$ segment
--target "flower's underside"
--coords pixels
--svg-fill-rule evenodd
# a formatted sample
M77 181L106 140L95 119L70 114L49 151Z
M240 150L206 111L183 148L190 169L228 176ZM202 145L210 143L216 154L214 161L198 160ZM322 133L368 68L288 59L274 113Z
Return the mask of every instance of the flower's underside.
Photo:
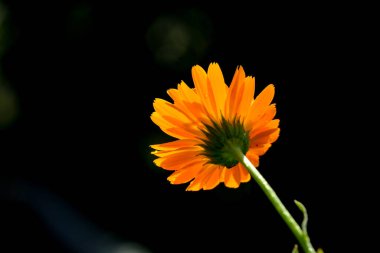
M161 144L151 145L154 150L152 153L158 157L154 161L156 165L172 172L168 179L172 184L181 184L190 182L186 190L195 191L202 189L206 190L215 188L219 183L224 183L227 187L236 188L243 182L248 182L251 178L248 172L229 152L228 145L236 145L257 168L259 164L259 157L265 153L279 136L279 119L274 119L276 112L275 104L271 104L274 96L274 85L269 85L254 99L255 85L255 79L250 76L246 76L242 66L237 68L229 88L225 83L221 69L217 63L211 63L207 72L201 67L197 65L192 68L192 75L195 88L191 88L182 81L176 89L169 89L168 93L174 103L159 99L155 99L153 105L155 110L151 116L152 121L159 126L162 131L177 139L171 142Z

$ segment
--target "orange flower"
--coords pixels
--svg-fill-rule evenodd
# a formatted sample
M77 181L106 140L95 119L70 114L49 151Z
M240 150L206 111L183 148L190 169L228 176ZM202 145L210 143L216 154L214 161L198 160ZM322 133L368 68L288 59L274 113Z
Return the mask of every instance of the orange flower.
M274 119L276 112L275 104L271 104L274 94L274 85L269 85L254 99L255 79L250 76L246 76L242 66L237 68L230 86L226 86L221 69L217 63L210 63L206 74L204 69L197 65L192 68L192 77L196 88L191 88L182 81L176 89L169 89L168 94L173 99L173 103L157 98L153 104L155 110L151 115L152 121L159 126L162 131L178 140L162 144L150 145L155 150L151 153L158 157L154 162L157 166L173 172L167 179L173 184L180 184L190 182L186 190L195 191L202 189L207 190L215 188L220 182L231 188L236 188L243 182L248 182L251 178L249 173L235 158L231 151L231 147L239 148L256 168L259 164L259 157L265 153L277 139L279 135L279 119Z

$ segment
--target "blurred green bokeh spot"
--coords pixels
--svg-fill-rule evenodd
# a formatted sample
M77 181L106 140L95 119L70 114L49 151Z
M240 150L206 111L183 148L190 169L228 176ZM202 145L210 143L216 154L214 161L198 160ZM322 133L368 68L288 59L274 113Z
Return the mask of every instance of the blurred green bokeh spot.
M6 85L2 78L2 71L0 68L0 129L6 128L11 125L11 123L15 120L18 113L18 109L16 95L8 85ZM7 11L0 1L0 59L3 54L9 43L9 27L7 21L8 16Z
M18 113L17 99L15 94L11 89L4 85L3 86L0 82L0 129L2 129L11 125L11 123L15 120Z
M150 26L146 34L146 38L147 44L150 49L157 64L171 68L178 69L192 65L204 56L211 43L212 33L212 27L211 22L208 16L202 12L196 9L188 9L174 13L162 14L155 19Z

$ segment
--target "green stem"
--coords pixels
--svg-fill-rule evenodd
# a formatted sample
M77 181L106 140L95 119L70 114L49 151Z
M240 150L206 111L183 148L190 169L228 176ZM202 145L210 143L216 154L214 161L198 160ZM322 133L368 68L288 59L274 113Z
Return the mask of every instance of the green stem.
M240 149L233 145L231 145L231 150L234 154L237 160L244 165L244 166L249 172L253 178L260 187L264 192L287 225L294 235L298 241L302 248L306 253L316 253L316 252L310 242L310 240L307 234L305 234L297 223L283 204L275 192L269 184L265 179L250 161L242 152Z

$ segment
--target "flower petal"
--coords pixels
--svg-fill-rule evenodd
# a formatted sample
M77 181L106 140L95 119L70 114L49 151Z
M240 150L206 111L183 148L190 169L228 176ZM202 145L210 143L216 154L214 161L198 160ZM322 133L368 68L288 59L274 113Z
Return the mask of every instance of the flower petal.
M190 181L195 177L197 176L200 171L203 167L203 166L202 162L198 161L196 161L184 167L183 169L179 170L178 170L173 173L167 178L171 183L172 184L179 184L186 183Z
M224 182L225 186L229 187L230 188L238 188L240 184L240 177L239 168L236 166L233 167L229 169L226 169L225 174L225 178Z
M195 138L194 134L190 133L187 131L174 125L166 120L160 115L156 112L153 112L151 115L151 119L155 124L159 126L162 131L171 136L180 139L191 139Z
M271 121L272 121L276 114L276 108L275 104L271 104L271 105L267 107L266 111L264 113L260 118L252 127L250 134L252 136L256 135L257 133L262 131L261 129L265 127Z
M245 129L250 130L257 121L260 118L272 101L274 96L274 86L271 84L266 87L257 97L251 105L244 123Z
M239 163L238 165L240 172L240 178L241 182L246 182L250 181L251 177L251 176L248 171L243 165Z
M278 138L280 133L280 129L278 128L275 132L271 134L269 139L269 143L273 143L273 142L277 141Z
M201 126L202 122L204 122L208 118L200 99L199 95L194 92L194 89L190 89L183 81L178 85L178 89L169 89L167 92L172 99L173 99L174 103L177 107L180 110L189 117L189 119L195 123L195 125Z
M165 100L157 98L156 98L153 103L153 106L156 112L163 116L167 116L168 115L177 119L178 120L182 122L190 122L189 118L181 111L174 105Z
M189 115L187 115L177 108L177 106L170 103L162 99L155 99L153 105L155 109L156 113L157 113L165 120L170 123L174 126L181 128L184 130L194 134L197 135L200 133L199 129L197 126L197 122L194 122Z
M201 99L199 95L195 92L194 88L190 88L186 83L182 81L178 86L178 90L180 91L181 95L182 96L184 100L188 101L192 101L200 104L201 103Z
M174 153L169 156L163 157L158 158L154 160L154 163L158 166L163 168L167 170L178 170L180 169L191 162L196 160L198 160L196 161L205 159L201 156L199 156L199 151L189 150L185 150L183 151Z
M216 108L216 112L219 117L220 113L224 111L224 107L226 99L228 88L225 82L222 71L221 72L220 66L216 63L211 63L209 66L207 74L211 85L208 87L212 87L211 91L215 100ZM220 119L220 117L217 118Z
M207 75L203 68L198 65L197 65L192 68L192 75L196 92L200 96L202 104L203 104L209 117L210 117L215 120L216 119L217 111L214 96L212 92L210 92L211 88L209 83Z
M259 165L259 157L252 148L250 148L247 153L246 156L255 167L258 167Z
M171 156L177 154L181 152L188 151L194 151L199 153L200 154L203 150L203 148L198 145L196 145L192 146L184 147L173 150L155 150L151 152L154 155L158 157L164 157Z
M187 147L191 147L196 145L200 142L195 139L179 139L181 140L177 140L170 142L159 144L154 144L149 146L152 148L158 150L175 150L181 148Z
M221 172L219 180L220 184L222 182L224 182L225 178L225 174L228 169L229 168L227 168L223 166L221 168Z
M253 101L255 88L255 78L250 76L249 76L245 78L241 96L238 110L237 112L240 117L241 118L245 118L248 113L249 109L250 106Z
M254 153L258 155L259 156L260 156L264 155L271 146L270 142L265 144L255 144L250 147L253 149Z
M250 139L251 143L251 145L258 145L262 144L273 143L278 138L280 130L279 128L275 128L273 129L269 129L258 134L254 136Z
M215 188L219 183L220 173L221 175L222 170L221 166L213 166L209 169L213 171L208 179L205 183L203 187L204 190L209 190Z
M272 120L264 126L256 130L251 132L250 134L250 138L251 138L258 135L259 134L266 131L270 129L275 129L279 128L279 121L280 123L279 119L275 119L273 120Z
M186 189L186 191L197 191L203 188L205 178L206 179L210 176L210 172L211 172L208 168L204 166L202 169L195 178L189 185Z
M229 120L233 120L237 113L238 107L240 103L239 98L241 98L242 94L241 93L244 89L243 84L244 86L245 73L243 67L239 66L238 67L235 72L233 79L229 88L225 105L225 118Z

